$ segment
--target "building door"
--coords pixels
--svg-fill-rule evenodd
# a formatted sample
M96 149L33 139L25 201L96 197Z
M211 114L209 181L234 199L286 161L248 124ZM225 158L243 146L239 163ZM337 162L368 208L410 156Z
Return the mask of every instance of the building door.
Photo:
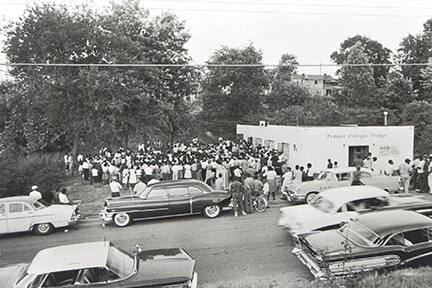
M369 152L369 146L349 146L349 166L352 167L357 165L355 164L362 164L363 158L366 157Z

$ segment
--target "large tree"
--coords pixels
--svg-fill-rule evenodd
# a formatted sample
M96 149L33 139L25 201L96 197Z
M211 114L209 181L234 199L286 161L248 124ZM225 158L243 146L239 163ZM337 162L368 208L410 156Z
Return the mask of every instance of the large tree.
M430 19L424 23L422 33L415 35L409 34L407 37L403 38L399 46L397 57L400 63L404 64L427 63L432 56L432 19ZM424 93L421 83L421 69L425 67L414 65L407 65L401 67L403 75L407 78L412 80L414 90L417 95L417 100L423 100Z
M184 98L195 90L197 73L189 67L98 67L70 67L16 66L10 71L23 90L19 98L22 105L27 106L24 124L28 149L32 151L45 150L46 139L58 139L63 141L62 149L71 148L75 154L80 143L90 145L96 142L127 144L130 137L137 134L144 135L170 127L171 139L177 134L182 125L172 126L173 122L177 123L180 116L174 113L186 113L177 107L184 105ZM92 63L110 64L121 63L186 64L190 61L185 44L190 37L185 28L184 23L171 14L165 14L151 19L146 11L141 8L138 1L125 1L97 15L91 9L84 7L74 9L47 4L37 5L27 9L25 15L9 27L6 42L6 54L10 62L87 64ZM171 116L164 120L168 106Z
M219 136L224 136L233 138L235 134L235 124L240 123L244 120L246 115L257 112L261 107L261 98L264 92L268 87L268 80L262 66L244 67L214 67L209 67L202 84L203 93L202 94L203 110L201 113L206 128L211 132ZM210 64L262 64L262 52L251 45L241 48L232 48L224 46L213 53L207 63Z
M348 38L341 43L338 51L334 51L330 56L333 61L339 64L347 63L350 52L352 48L356 43L360 42L364 48L364 52L370 63L379 64L390 64L391 53L391 50L385 47L380 43L365 36L357 35ZM385 67L376 66L378 67L373 67L373 74L375 83L377 87L381 87L385 85L385 80L390 67L383 66Z
M344 64L348 65L341 68L341 83L342 89L335 97L336 101L343 106L360 107L368 107L376 105L377 97L377 91L373 75L374 72L372 67L367 65L361 65L369 63L369 60L365 52L363 44L361 42L357 42L354 46L352 46L348 55L347 60ZM358 66L354 66L349 64L361 64Z

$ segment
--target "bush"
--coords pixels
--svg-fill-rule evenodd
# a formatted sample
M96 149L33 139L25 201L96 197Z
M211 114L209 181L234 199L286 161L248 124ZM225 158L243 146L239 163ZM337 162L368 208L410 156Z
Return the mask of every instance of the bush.
M31 190L31 186L35 185L39 186L39 190L43 195L44 199L50 201L52 193L66 178L63 168L63 156L58 153L54 154L34 154L26 156L18 155L5 151L0 154L0 197L7 197L21 195L27 195Z

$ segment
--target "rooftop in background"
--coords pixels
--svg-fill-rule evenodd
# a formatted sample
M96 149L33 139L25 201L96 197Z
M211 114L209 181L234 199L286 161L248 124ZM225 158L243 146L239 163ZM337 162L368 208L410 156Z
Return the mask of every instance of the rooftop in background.
M336 81L338 80L332 77L332 76L327 74L317 75L312 75L298 74L294 74L292 77L293 80L297 79L312 80L312 81L319 80L323 81L324 80L332 80Z

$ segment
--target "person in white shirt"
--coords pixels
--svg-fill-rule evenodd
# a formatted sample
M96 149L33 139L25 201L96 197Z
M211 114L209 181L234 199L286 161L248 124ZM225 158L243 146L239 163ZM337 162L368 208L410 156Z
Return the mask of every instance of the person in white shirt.
M293 182L297 183L301 183L302 181L302 171L300 169L299 165L297 165L295 166L294 177Z
M29 194L30 197L35 200L39 200L42 199L42 195L38 190L37 192L38 186L34 185L31 188L32 190Z
M71 202L68 198L66 194L67 194L66 188L62 188L59 193L58 196L60 205L61 204L70 204Z
M114 197L120 197L120 190L122 189L122 185L118 182L117 177L114 177L110 184L109 184L111 192L111 196Z

